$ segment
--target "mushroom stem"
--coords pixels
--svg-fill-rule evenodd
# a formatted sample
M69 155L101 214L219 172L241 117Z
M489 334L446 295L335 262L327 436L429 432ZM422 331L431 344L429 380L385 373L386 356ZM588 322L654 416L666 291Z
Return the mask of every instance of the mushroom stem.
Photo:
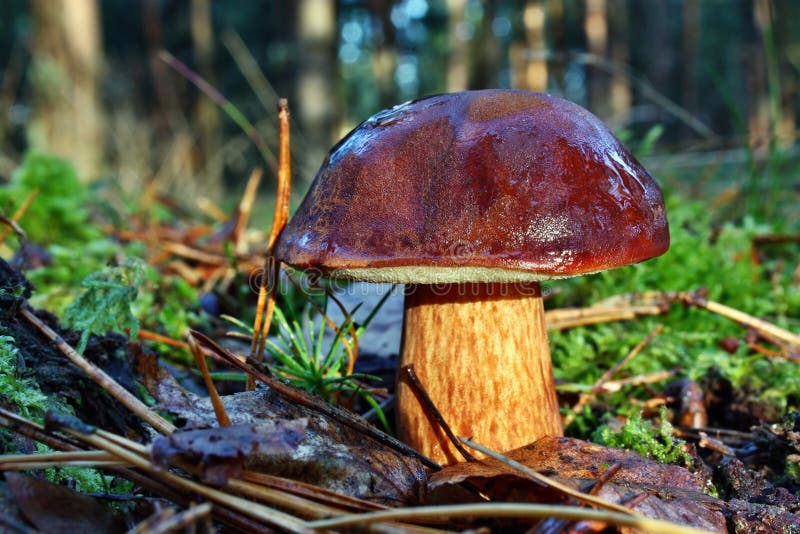
M531 443L544 436L562 436L562 427L556 395L539 283L471 283L436 285L406 285L401 366L412 365L427 393L457 436L470 437L477 442L501 452ZM408 385L400 381L398 385L398 432L403 441L438 463L447 464L462 460L434 420L425 411Z

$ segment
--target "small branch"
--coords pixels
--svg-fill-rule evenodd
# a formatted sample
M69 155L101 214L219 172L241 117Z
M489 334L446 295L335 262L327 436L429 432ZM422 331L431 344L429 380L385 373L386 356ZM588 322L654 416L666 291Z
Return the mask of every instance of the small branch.
M63 431L98 449L106 451L120 460L146 472L150 476L174 488L196 494L220 505L262 522L267 525L293 533L303 534L312 532L303 522L292 516L272 508L237 497L184 478L153 465L148 459L101 436L97 432L89 434L67 427L62 427Z
M688 305L694 306L725 317L755 331L760 335L771 341L777 340L800 349L800 336L766 321L725 305L709 300L696 291L678 293L674 299Z
M437 471L441 469L440 465L393 437L388 435L367 423L356 415L348 411L337 408L305 392L292 387L268 376L249 363L241 361L234 355L200 332L192 331L192 335L203 345L214 351L231 366L247 373L273 390L293 402L322 414L372 438L380 443L401 453L415 458L428 467Z
M171 532L178 532L210 516L213 506L209 503L202 503L176 514L174 509L164 509L129 530L127 534L165 534Z
M274 251L275 245L288 220L291 182L290 137L288 100L281 98L278 103L279 113L279 157L278 182L275 207L271 231L268 239L260 286L253 331L254 332L250 355L256 364L260 364L263 360L266 340L271 323L275 305L275 297L279 280L280 264L274 257ZM248 376L247 390L253 390L255 385L252 376Z
M32 313L29 307L25 306L20 309L20 314L30 323L38 329L43 335L54 343L64 355L78 367L91 379L118 401L162 434L171 434L175 429L174 425L153 411L140 400L121 386L109 375L81 355L53 330Z
M417 399L433 418L454 446L467 461L474 461L475 457L464 448L449 426L449 425L430 397L416 374L412 365L406 365L400 371L400 376L409 386Z
M593 392L599 388L642 351L663 329L663 324L659 324L654 330L649 333L647 337L634 347L625 357L603 373L593 386ZM572 413L567 414L564 419L564 424L565 428L575 420L577 414L593 399L595 393L582 393L578 400L572 408Z
M186 335L188 343L197 365L202 375L212 405L219 424L222 427L232 425L224 405L215 387L209 372L208 366L202 350L190 333Z
M201 91L226 113L253 142L272 170L276 169L275 157L250 121L225 97L198 74L165 50L158 51L158 57Z
M263 172L260 168L256 168L251 174L237 209L236 224L233 233L233 240L235 244L235 252L239 255L243 255L247 252L245 234L252 210L252 206L255 200L258 187L262 178Z
M653 315L663 315L668 309L655 305L610 306L602 305L594 305L586 308L563 308L545 311L545 321L548 330L562 330L594 324L635 319L642 316Z
M437 520L452 520L458 518L473 518L480 517L496 519L501 518L534 519L554 517L575 520L595 520L617 525L631 527L639 531L654 534L708 534L707 531L641 516L630 515L630 511L625 509L627 513L617 513L571 506L518 503L480 503L472 504L413 507L345 516L338 518L309 522L308 526L316 530L333 529L386 521L402 521L421 522Z
M619 513L632 515L636 517L644 517L639 514L632 511L619 504L609 502L594 496L583 493L567 486L534 470L523 464L496 452L486 447L464 438L458 438L466 445L481 452L494 459L518 471L526 476L533 481L556 490L585 504L593 505L607 510Z

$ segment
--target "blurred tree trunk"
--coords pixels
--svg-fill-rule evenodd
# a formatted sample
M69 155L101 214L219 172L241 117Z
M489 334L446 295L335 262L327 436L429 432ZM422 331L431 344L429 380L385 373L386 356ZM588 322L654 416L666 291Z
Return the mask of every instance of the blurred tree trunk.
M496 87L500 60L500 47L497 39L492 29L492 24L494 20L496 11L496 2L483 2L483 14L472 43L471 52L472 62L469 79L469 89L482 89Z
M610 59L616 66L627 68L630 62L629 37L629 23L628 0L610 0L607 9L607 20L609 25L608 44L608 52ZM629 80L626 76L616 73L610 75L610 93L609 98L610 110L613 115L624 115L629 112L632 101L631 85Z
M679 63L675 56L676 52L680 49L676 42L677 34L672 32L672 23L674 16L671 3L666 1L640 2L633 1L631 5L631 20L635 21L635 27L631 29L636 43L635 58L636 71L642 71L646 79L661 93L665 95L675 95L680 89L679 82L680 78ZM653 108L655 120L662 120L669 116L661 107Z
M304 163L301 175L311 178L324 159L333 141L335 110L334 78L336 61L336 21L334 0L299 0L296 4L297 14L296 26L299 50L297 93L297 101L294 107L305 138L308 143L306 153L302 155Z
M193 124L199 145L194 152L195 168L199 170L194 177L197 184L204 195L214 198L222 193L222 168L220 122L219 107L204 94L198 94L195 106ZM211 14L211 0L191 0L190 25L194 54L199 74L213 86L217 85L214 73L214 37Z
M681 104L688 112L696 116L698 115L698 73L697 69L699 50L699 36L700 6L698 0L684 0L682 12L682 38L681 42L682 66L681 81L682 85L681 96ZM683 129L685 134L689 135L692 131L689 127L684 125Z
M547 0L546 7L546 40L549 45L549 50L563 51L568 49L565 32L565 13L563 0ZM554 80L555 84L563 84L566 70L564 61L556 60L548 62L548 82Z
M746 61L748 65L748 82L747 93L749 97L748 116L748 139L750 146L756 149L764 149L771 145L774 138L774 120L778 113L771 109L773 104L770 93L770 83L776 82L770 70L770 62L768 45L773 36L771 4L768 0L754 0L752 7L752 23L759 31L762 37L761 43L752 45Z
M797 127L795 105L800 83L800 77L795 63L789 60L786 54L781 54L779 72L782 90L781 99L781 110L779 130L779 145L786 147L793 145L797 139ZM797 22L800 17L800 2L779 2L774 5L775 40L776 44L781 43L781 48L785 50L800 50L800 34L797 30Z
M465 33L465 17L466 0L447 0L448 22L448 40L450 48L447 70L447 92L465 91L468 87L469 71L469 50L467 37Z
M102 59L98 5L96 0L29 0L33 25L31 74L32 98L32 117L28 130L30 146L71 160L83 181L95 180L101 175L103 156L102 115L97 88Z
M395 104L395 89L394 76L397 60L397 51L395 45L395 30L391 18L392 1L388 0L369 0L368 7L380 29L380 33L376 35L373 43L375 47L373 59L373 70L379 96L379 103L382 108L387 108Z
M607 58L608 32L608 25L606 0L585 0L584 30L586 38L588 53L603 61ZM611 114L609 76L605 70L590 66L587 70L586 80L588 108L602 118L607 118Z
M516 88L543 92L547 90L548 77L547 46L545 32L546 12L544 4L541 0L528 2L523 9L524 44L515 43L511 46L510 57L512 68L512 86Z

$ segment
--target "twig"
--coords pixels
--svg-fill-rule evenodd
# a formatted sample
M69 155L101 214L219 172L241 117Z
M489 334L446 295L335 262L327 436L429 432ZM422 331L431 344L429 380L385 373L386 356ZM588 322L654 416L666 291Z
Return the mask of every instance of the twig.
M595 383L592 390L599 388L642 351L663 329L663 324L659 324L638 344L621 360L613 366L605 371ZM565 416L563 423L565 427L572 423L575 419L577 414L589 403L595 394L582 393L579 397L578 401L573 406L570 413Z
M237 512L262 522L269 526L278 528L295 533L310 533L311 531L301 520L272 508L236 497L179 476L155 466L147 459L95 433L89 434L63 425L62 430L88 444L96 448L101 449L110 453L119 459L147 472L149 476L160 480L164 483L176 488L194 493Z
M588 325L601 323L635 319L641 316L650 315L663 315L667 310L662 307L654 305L630 306L609 306L599 304L584 308L563 308L545 311L545 322L548 330L563 330Z
M54 342L61 352L91 379L118 401L162 434L171 434L175 429L174 425L153 411L135 396L121 386L109 375L81 355L53 330L32 313L26 304L20 309L20 313L25 319L39 330L45 337Z
M40 453L30 454L14 454L0 455L0 471L11 470L41 469L47 467L51 467L68 465L73 466L101 466L113 463L116 467L120 465L116 458L104 451L71 451L67 452Z
M693 292L683 292L676 294L673 298L688 305L698 307L727 318L755 331L769 340L778 340L795 347L800 347L800 336L786 330L766 321L725 305L709 300L697 291Z
M202 349L191 335L187 333L187 341L193 355L196 363L202 375L212 405L220 427L232 425L224 405L215 387L208 368Z
M264 141L250 121L225 97L198 74L165 50L159 50L158 57L200 90L225 112L242 130L256 146L264 159L273 171L276 167L275 156Z
M64 451L78 451L82 449L78 444L66 439L51 435L43 426L0 407L0 425L11 431L44 444L53 449Z
M293 402L322 414L343 424L397 451L415 458L428 467L435 470L440 470L441 466L398 440L370 425L353 413L333 406L301 390L296 389L265 374L249 363L241 361L234 355L200 332L192 331L192 335L202 344L214 351L230 365L253 376L256 380L260 381L279 394Z
M553 517L577 520L598 520L621 526L633 527L639 531L655 534L708 534L708 531L633 514L626 507L624 513L618 513L601 510L596 510L572 506L517 503L478 503L453 505L413 507L360 514L354 514L326 520L308 522L307 526L314 529L334 529L382 521L392 520L422 522L433 520L452 519L466 517L514 518L523 519L532 519Z
M286 493L309 499L334 507L350 511L371 511L387 509L388 507L383 505L337 493L324 488L299 481L259 472L245 470L237 477L243 480Z
M165 509L137 525L132 529L128 531L128 534L162 534L177 531L185 528L196 523L202 519L209 516L212 511L212 507L211 503L202 503L176 514L173 509Z
M557 490L564 494L577 500L582 503L596 506L611 511L624 514L630 514L639 517L643 516L630 510L621 505L601 499L592 495L586 494L569 487L534 470L523 464L496 452L486 447L459 436L460 441L468 446L485 454L490 457L503 463L525 475L530 479L538 483Z
M278 104L279 110L279 124L280 128L278 182L272 228L268 239L263 266L253 330L254 334L250 354L251 358L259 365L262 361L268 332L272 321L280 267L274 256L274 247L288 220L291 182L290 138L288 100L280 99ZM255 385L252 376L248 376L247 390L253 390Z
M611 393L619 391L625 386L649 384L670 379L678 374L678 369L665 370L629 377L622 379L607 381L592 392L596 393Z
M17 236L19 240L19 249L23 252L28 242L26 233L24 231L14 219L0 214L0 221L7 225ZM4 241L7 234L4 234L0 242Z
M24 231L16 224L21 218L30 206L39 193L39 188L35 188L29 194L17 210L12 215L10 218L3 217L4 222L9 226L0 233L0 243L4 242L8 235L9 231L13 231L18 235L25 235Z
M619 75L628 79L631 85L637 87L645 97L650 99L704 138L708 140L717 140L717 135L694 115L662 94L648 81L635 75L632 69L625 64L608 60L595 54L576 52L555 52L544 50L527 50L526 57L531 60L560 61L574 61L581 62L612 74Z
M249 221L250 216L258 187L260 183L263 172L261 168L256 168L251 174L249 178L243 195L237 208L236 223L233 233L233 237L236 253L242 255L246 253L245 230Z
M433 401L429 396L423 385L416 374L412 365L407 365L401 368L399 376L408 384L417 399L434 419L453 445L467 461L474 461L475 457L464 448L453 432Z

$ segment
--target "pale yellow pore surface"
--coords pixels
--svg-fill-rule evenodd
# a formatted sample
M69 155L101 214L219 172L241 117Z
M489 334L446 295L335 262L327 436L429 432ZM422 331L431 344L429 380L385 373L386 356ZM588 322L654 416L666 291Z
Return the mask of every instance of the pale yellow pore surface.
M547 435L563 435L556 396L539 283L524 284L488 284L412 285L406 286L406 295L401 366L412 364L423 386L456 435L466 437L501 452L527 444ZM402 440L438 463L449 464L463 459L423 408L407 384L402 379L398 384L398 432Z

